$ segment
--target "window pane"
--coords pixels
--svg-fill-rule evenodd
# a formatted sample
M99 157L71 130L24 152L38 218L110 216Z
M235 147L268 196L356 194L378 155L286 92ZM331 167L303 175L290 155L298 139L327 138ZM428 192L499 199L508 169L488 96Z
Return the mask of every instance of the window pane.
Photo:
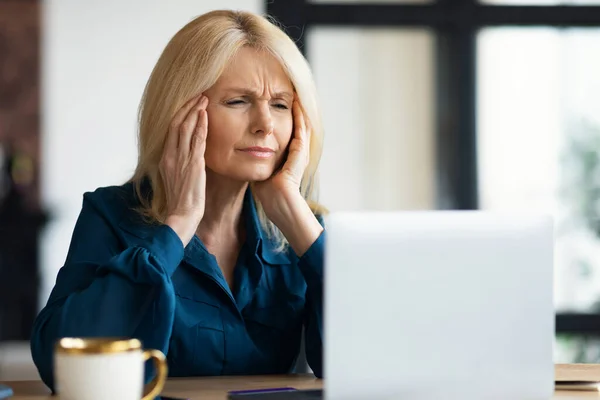
M554 363L600 363L600 338L596 336L578 335L558 334L556 340L554 350Z
M321 165L321 201L332 210L373 209L383 210L398 209L422 209L433 208L435 204L434 111L434 94L433 35L428 30L385 30L318 28L308 32L308 56L314 71L322 106L325 129L325 147Z
M543 210L553 213L556 219L555 277L555 300L558 311L600 311L600 152L600 37L600 29L567 29L490 28L482 31L478 38L478 156L480 201L482 208L494 210L512 209Z

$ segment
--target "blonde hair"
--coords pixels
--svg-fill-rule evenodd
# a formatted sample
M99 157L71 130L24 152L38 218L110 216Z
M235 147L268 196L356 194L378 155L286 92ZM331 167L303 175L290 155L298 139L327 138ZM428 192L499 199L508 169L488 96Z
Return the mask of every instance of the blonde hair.
M139 153L137 167L131 180L141 204L139 211L151 222L164 222L166 210L166 199L165 186L158 169L171 119L187 100L213 86L238 50L246 46L269 52L280 62L296 91L311 133L309 150L310 159L300 185L300 192L316 214L324 213L325 209L317 203L317 170L323 146L323 130L317 102L316 89L309 65L294 43L283 31L267 18L249 12L224 10L217 10L199 16L178 31L167 45L157 62L147 82L139 108ZM263 229L271 239L275 240L280 251L287 247L287 240L267 217L259 201L255 198L259 220ZM149 194L142 190L142 181L149 180L152 189Z

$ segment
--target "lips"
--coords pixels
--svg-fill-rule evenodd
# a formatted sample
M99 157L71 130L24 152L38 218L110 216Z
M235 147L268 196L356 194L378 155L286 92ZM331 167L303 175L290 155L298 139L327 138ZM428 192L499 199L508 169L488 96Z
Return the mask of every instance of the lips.
M275 151L273 149L265 147L255 146L254 147L250 147L242 149L240 149L240 151L246 154L255 158L266 159L274 156L275 155Z
M274 150L270 148L266 147L254 146L255 147L250 147L242 149L241 150L241 151L250 152L269 152L274 153Z

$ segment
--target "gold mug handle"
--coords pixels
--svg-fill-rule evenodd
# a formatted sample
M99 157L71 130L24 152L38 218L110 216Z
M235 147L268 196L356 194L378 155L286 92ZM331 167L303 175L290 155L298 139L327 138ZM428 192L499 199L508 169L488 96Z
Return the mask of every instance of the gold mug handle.
M164 387L166 380L168 370L165 356L160 350L145 350L143 353L143 358L144 362L152 358L156 369L156 375L148 385L144 389L145 394L142 400L151 400L160 394Z

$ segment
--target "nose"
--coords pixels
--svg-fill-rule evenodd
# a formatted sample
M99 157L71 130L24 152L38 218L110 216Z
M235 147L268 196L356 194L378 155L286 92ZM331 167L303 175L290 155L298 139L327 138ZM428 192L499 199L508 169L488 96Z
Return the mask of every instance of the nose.
M251 130L253 134L263 135L267 135L272 134L274 129L274 125L270 109L268 104L256 104L254 108L252 119L252 128Z

